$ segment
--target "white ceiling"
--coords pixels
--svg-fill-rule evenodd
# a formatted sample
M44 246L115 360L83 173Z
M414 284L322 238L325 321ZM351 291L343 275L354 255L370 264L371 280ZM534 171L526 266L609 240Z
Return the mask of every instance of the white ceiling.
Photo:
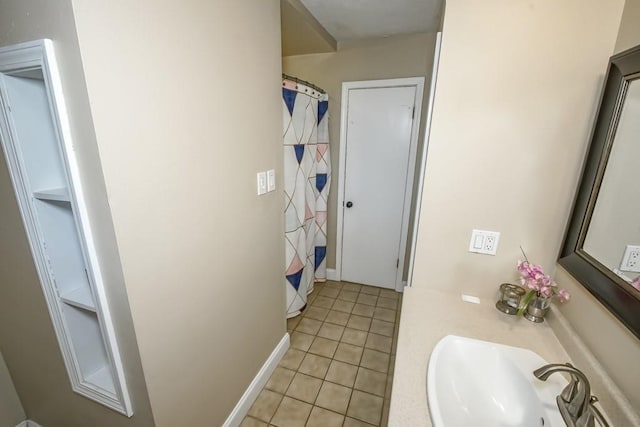
M421 32L435 32L439 30L442 10L444 0L301 0L307 9L332 36L338 41L383 37Z

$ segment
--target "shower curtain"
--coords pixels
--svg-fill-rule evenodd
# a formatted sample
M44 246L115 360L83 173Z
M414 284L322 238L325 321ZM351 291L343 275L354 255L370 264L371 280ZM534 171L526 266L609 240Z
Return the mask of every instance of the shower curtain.
M284 178L285 208L285 281L287 300L287 318L299 315L306 305L307 294L313 291L314 281L326 281L326 234L327 204L330 180L330 170L328 124L328 96L309 86L285 78L283 82L283 103Z

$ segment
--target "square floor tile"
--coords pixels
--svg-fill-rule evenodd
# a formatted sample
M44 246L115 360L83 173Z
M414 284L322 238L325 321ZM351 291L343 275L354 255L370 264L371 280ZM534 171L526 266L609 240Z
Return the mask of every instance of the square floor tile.
M304 427L311 411L312 405L288 397L284 397L273 418L270 424L280 427Z
M339 300L336 300L332 308L333 310L338 311L349 313L350 313L353 308L354 304L353 302L346 301L338 299Z
M344 331L345 327L343 326L325 322L321 327L317 334L317 336L337 341L339 341Z
M297 315L299 316L297 316L290 318L287 319L287 329L289 330L293 330L297 326L301 319L301 316Z
M390 322L395 322L396 317L396 313L395 310L391 310L379 307L377 307L374 311L374 318Z
M316 337L309 350L309 353L311 353L326 357L331 358L333 357L339 342L320 337Z
M301 363L306 353L302 351L295 349L290 348L285 354L282 359L279 365L286 368L293 370L297 370Z
M359 364L363 353L363 347L353 345L345 343L339 343L339 344L335 353L334 358L336 360L357 365Z
M342 427L345 416L327 410L319 407L318 406L314 406L307 422L306 427Z
M383 373L387 373L389 364L390 355L385 353L365 348L363 352L360 364L363 367L371 369Z
M340 299L351 302L355 302L356 301L358 296L358 292L349 291L344 289L340 292L340 293L337 298Z
M341 414L345 414L348 406L352 390L353 389L325 381L322 385L316 401L315 405Z
M370 332L390 337L394 336L394 323L388 322L374 318L371 323Z
M247 416L244 419L240 425L240 427L266 427L269 425L266 423L258 420Z
M374 306L358 303L356 303L352 311L352 315L353 314L366 317L372 317L374 312L375 308Z
M358 330L350 328L345 328L344 332L340 340L342 342L358 346L364 346L367 338L368 333L365 331Z
M379 295L379 294L381 290L380 288L369 286L362 286L362 287L360 292L366 294L375 295L375 296Z
M356 292L360 292L362 285L350 283L347 283L343 282L343 284L342 289L348 291Z
M276 411L283 397L281 394L268 390L262 390L248 412L248 415L254 418L267 422L269 422Z
M303 360L298 370L300 372L304 374L312 376L317 378L324 379L332 359L312 354L307 354Z
M378 425L381 419L383 404L383 400L381 397L355 390L354 389L351 400L348 408L347 415L354 418L376 425Z
M344 422L343 427L372 427L372 425L359 420L353 419L355 418L346 417Z
M321 321L324 321L327 315L329 310L326 308L312 306L307 308L304 312L304 317L306 318L313 319Z
M323 381L319 379L298 372L295 375L290 385L285 394L287 396L309 403L313 404L317 396Z
M326 308L330 309L334 303L335 299L322 296L319 296L314 300L313 305L315 307Z
M359 330L368 331L372 320L371 318L355 315L351 315L347 324L347 327Z
M349 317L349 313L330 310L325 322L327 322L339 325L344 326L347 324Z
M397 299L379 297L377 302L377 306L380 307L395 310L397 309L398 301Z
M357 366L347 363L336 360L333 360L330 365L329 369L325 377L325 380L328 381L352 388L354 384L356 378L357 372Z
M276 368L264 388L274 391L278 393L284 394L292 380L296 372L295 371L278 366Z
M357 302L361 304L365 304L375 306L377 302L378 297L375 295L368 294L364 293L360 293L357 299Z
M342 282L329 281L329 280L324 283L324 287L334 289L341 290L343 285L342 286Z
M294 331L291 335L291 345L290 343L291 348L292 348L307 352L309 348L314 340L315 336L297 331Z
M379 296L381 297L395 299L399 300L402 295L402 293L394 290L388 289L382 289L380 292Z
M387 374L386 374L361 367L359 367L357 377L353 388L376 395L384 398L387 379Z
M372 333L369 333L366 341L365 348L368 348L387 353L391 353L392 342L392 338Z
M307 318L303 318L297 326L296 331L305 333L313 335L316 335L318 331L322 324L322 322L317 320Z
M337 289L326 287L319 292L319 296L323 296L331 298L335 298L339 295L340 291Z

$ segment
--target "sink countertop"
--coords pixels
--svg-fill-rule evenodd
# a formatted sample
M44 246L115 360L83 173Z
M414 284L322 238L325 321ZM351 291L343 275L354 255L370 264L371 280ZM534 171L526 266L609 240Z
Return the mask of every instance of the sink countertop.
M547 323L535 324L523 318L504 314L495 309L495 300L482 299L480 304L463 302L459 293L447 293L433 290L407 287L404 291L401 313L389 419L389 427L431 427L426 390L426 375L429 357L437 342L446 335L456 335L530 349L548 361L563 363L571 360Z

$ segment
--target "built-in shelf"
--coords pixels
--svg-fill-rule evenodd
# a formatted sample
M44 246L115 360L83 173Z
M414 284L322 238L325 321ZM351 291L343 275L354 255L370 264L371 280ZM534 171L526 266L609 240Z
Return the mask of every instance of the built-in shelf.
M69 192L68 192L67 188L55 188L51 189L45 189L33 192L33 196L37 199L42 200L56 201L65 202L70 202Z
M0 142L6 158L35 264L73 390L82 395L128 416L133 414L109 306L86 207L82 184L71 136L52 44L50 39L11 46L0 47Z
M76 307L94 312L96 311L96 307L90 290L88 286L82 286L72 290L64 293L60 295L62 301L68 304Z

